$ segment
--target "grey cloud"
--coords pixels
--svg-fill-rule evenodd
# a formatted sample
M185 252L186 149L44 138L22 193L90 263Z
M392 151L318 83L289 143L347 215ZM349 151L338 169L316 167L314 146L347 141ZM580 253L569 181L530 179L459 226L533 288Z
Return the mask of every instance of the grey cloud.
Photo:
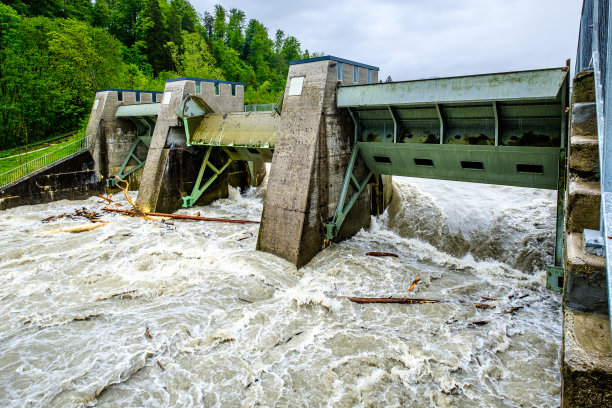
M256 18L268 27L271 37L278 28L300 40L303 49L325 53L381 67L381 77L392 76L395 81L436 76L447 76L562 66L567 58L575 58L579 20L582 0L411 0L347 1L299 0L286 2L237 0L226 2L203 0L191 0L197 12L213 11L214 4L219 3L228 9L234 7L244 10L248 18Z

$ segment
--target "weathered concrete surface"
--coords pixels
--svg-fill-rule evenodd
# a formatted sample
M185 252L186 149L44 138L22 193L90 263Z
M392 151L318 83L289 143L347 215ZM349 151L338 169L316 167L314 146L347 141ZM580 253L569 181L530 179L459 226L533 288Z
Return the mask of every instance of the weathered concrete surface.
M0 210L26 205L39 204L65 199L82 199L102 193L104 189L103 183L99 179L98 175L94 168L95 164L90 152L84 151L56 162L51 168L35 172L22 180L0 188Z
M599 182L586 182L579 179L575 179L569 183L566 211L566 232L582 232L585 228L590 229L599 230L600 191L600 187Z
M382 175L374 174L374 183L372 184L371 197L370 213L375 216L381 215L389 205L393 196L393 192L392 175Z
M577 73L573 80L572 93L572 99L571 101L572 105L579 103L587 103L595 101L595 89L594 72L591 70L587 71L584 71Z
M118 91L107 90L97 92L92 109L86 132L94 141L91 151L95 161L95 169L101 181L116 174L120 168L127 154L138 136L136 125L128 119L116 118L115 115L119 106L152 103L153 94L146 92L140 92L140 101L136 102L136 91L122 91L122 101L118 101ZM128 179L131 188L137 188L140 180L140 172L136 172ZM135 153L142 159L146 158L147 150L146 146L140 145Z
M562 352L563 356L562 371L562 407L566 408L585 407L612 407L612 358L610 354L610 336L609 321L606 316L589 313L575 312L569 309L564 309L564 327Z
M234 85L235 95L232 95L232 85L227 83L219 83L219 94L215 96L215 84L212 82L203 81L200 85L200 92L194 94L201 97L213 110L215 112L244 112L244 85ZM195 81L194 83L194 91L195 89Z
M595 102L584 102L580 103L576 103L572 106L571 125L571 132L572 136L593 136L597 134L596 106Z
M151 143L149 149L141 180L141 184L136 204L143 211L150 212L161 211L162 205L157 206L166 172L175 167L166 161L169 157L167 143L167 139L171 128L178 128L182 127L182 122L175 113L175 110L184 97L189 93L195 93L195 83L192 81L167 82L164 92L164 100L158 116ZM173 182L170 180L166 179L166 183Z
M582 233L585 228L599 230L600 196L597 137L597 129L593 126L595 113L590 104L595 100L593 75L592 71L578 73L574 79L572 100L573 104L568 166L569 186L567 190L565 221L565 268L563 298L562 396L562 407L597 407L612 406L612 360L610 356L610 340L605 258L586 253Z
M582 233L571 233L566 238L566 258L563 295L563 306L577 311L607 314L608 308L606 278L606 267L604 258L587 253L584 246Z
M599 168L598 164L599 160L598 142L596 134L595 136L572 136L570 140L571 146L570 145L569 168L571 173L586 181L599 181Z
M337 83L337 64L333 59L299 64L290 66L283 107L268 184L257 248L278 255L300 267L304 265L325 246L323 225L332 217L339 197L350 154L354 128L348 112L336 109L335 94ZM370 192L368 187L354 205L340 231L338 239L349 237L370 223ZM291 79L303 77L303 86L300 95L290 95ZM343 82L353 84L352 66L345 63L343 67L344 77ZM366 171L365 166L359 159L354 172L358 178L364 178ZM360 81L367 82L367 72Z

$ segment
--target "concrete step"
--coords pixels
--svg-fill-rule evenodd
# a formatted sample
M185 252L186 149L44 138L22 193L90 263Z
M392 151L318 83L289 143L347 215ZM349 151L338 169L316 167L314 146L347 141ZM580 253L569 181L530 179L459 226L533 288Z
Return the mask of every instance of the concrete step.
M572 105L576 103L591 102L595 102L595 89L594 74L592 70L588 70L586 71L582 71L576 74L573 80L572 94L571 101Z
M612 407L612 357L610 351L610 339L609 320L607 316L589 313L576 312L569 309L564 309L563 316L562 376L562 407Z
M569 184L566 208L566 230L568 233L575 232L581 232L585 229L589 229L598 230L600 220L599 216L601 195L599 182L584 181L579 179L572 179Z
M586 136L597 135L596 105L595 102L584 102L580 103L575 103L572 105L571 126L571 136Z
M597 136L572 136L570 140L569 173L570 176L575 176L587 181L599 181L599 164L598 141Z
M563 305L577 311L607 314L608 310L606 275L606 267L605 258L588 253L585 249L583 241L583 234L579 233L572 233L566 236L565 265L564 283L563 294Z

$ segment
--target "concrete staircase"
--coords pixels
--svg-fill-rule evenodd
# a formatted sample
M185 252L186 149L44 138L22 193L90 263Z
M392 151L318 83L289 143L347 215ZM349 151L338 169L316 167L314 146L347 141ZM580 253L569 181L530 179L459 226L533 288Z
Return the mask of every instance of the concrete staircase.
M605 259L595 251L585 247L584 229L599 230L600 206L599 160L593 71L586 71L578 74L574 79L572 100L567 192L565 214L565 273L563 293L562 395L562 407L597 407L612 406L612 362L609 325Z

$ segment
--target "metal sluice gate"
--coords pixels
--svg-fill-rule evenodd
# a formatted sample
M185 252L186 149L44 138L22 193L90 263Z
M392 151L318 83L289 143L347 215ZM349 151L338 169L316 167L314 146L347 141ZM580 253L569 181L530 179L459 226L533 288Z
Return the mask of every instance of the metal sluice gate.
M137 153L141 143L148 149L150 145L157 118L161 107L161 103L146 103L148 104L126 105L118 107L115 116L118 118L123 118L129 120L136 126L137 132L137 136L121 166L116 175L108 178L106 181L107 187L114 187L120 180L125 180L128 176L144 166L147 157L140 158Z
M233 161L246 161L249 165L252 180L254 179L253 166L253 161L271 162L275 144L277 131L280 121L280 106L278 102L273 111L253 112L214 113L201 98L193 96L187 96L177 110L177 114L183 119L188 146L207 146L207 151L190 196L183 197L183 207L192 207L205 191ZM214 148L222 150L226 157L222 167L218 168L211 163L210 156ZM206 178L206 169L212 170Z
M565 190L565 167L568 135L567 126L569 95L569 67L550 69L355 86L339 88L337 92L337 107L348 109L355 126L353 150L333 219L324 226L327 239L335 238L346 216L372 174L395 175L558 190L555 265L549 268L549 287L557 289L558 276L563 274L563 214ZM352 173L358 156L362 159L369 172L361 181Z

